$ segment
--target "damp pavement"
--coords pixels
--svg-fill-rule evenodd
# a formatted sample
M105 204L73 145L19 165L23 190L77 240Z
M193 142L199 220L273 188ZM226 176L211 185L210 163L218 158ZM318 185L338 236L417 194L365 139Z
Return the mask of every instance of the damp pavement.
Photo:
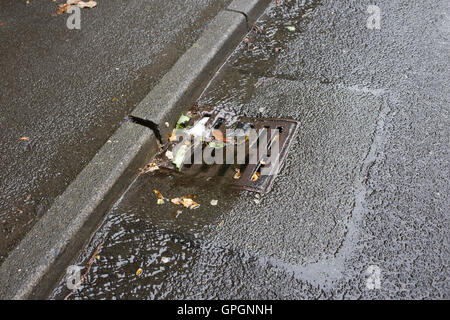
M381 14L380 30L366 27L368 1L324 1L286 1L277 7L272 5L257 23L258 27L237 49L202 95L200 101L252 117L280 117L298 120L300 125L284 165L269 194L260 195L246 191L232 191L218 177L210 180L185 177L158 171L138 177L106 217L104 222L75 262L79 266L85 265L99 243L104 243L83 284L70 298L75 299L334 299L449 299L448 169L448 124L449 96L446 86L449 80L448 1L435 1L426 4L420 1L377 1ZM200 208L193 210L181 209L168 201L158 206L154 189L159 190L168 199L194 193ZM61 300L69 293L63 278L50 297ZM219 200L216 206L210 200Z
M114 132L123 120L179 58L197 39L210 21L231 2L227 0L171 1L98 1L97 7L90 9L81 9L81 30L69 30L66 25L68 13L56 15L58 1L22 1L2 1L0 5L0 41L1 45L0 66L2 77L0 84L0 140L1 144L0 161L2 165L0 173L0 263L7 253L14 248L24 235L45 212Z

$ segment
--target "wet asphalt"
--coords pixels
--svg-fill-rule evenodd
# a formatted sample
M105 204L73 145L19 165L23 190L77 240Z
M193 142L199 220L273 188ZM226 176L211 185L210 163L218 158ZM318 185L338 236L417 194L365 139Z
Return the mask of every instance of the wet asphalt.
M0 68L2 75L0 86L0 140L1 144L0 161L2 165L0 173L0 262L50 206L53 201L70 183L108 139L124 119L186 50L191 46L211 19L231 1L206 0L192 1L146 1L142 0L98 2L97 8L81 10L81 30L70 30L66 27L67 13L56 15L57 4L65 1L32 1L28 4L24 1L0 1ZM21 137L28 137L29 141L21 141Z
M283 168L269 194L259 196L253 193L232 191L219 181L194 180L160 172L140 176L113 208L76 263L83 266L101 241L103 246L83 285L72 297L76 299L162 299L175 298L198 299L209 298L234 299L412 299L449 299L448 175L449 171L449 97L447 85L449 78L449 6L447 1L377 1L381 14L381 30L373 30L366 27L368 1L293 1L270 7L257 24L263 31L253 33L243 42L199 100L248 116L293 118L300 122L300 127ZM174 214L177 207L169 202L157 206L153 188L168 198L194 193L201 208ZM68 293L62 280L50 298L62 298ZM217 207L210 204L212 199L218 199ZM143 271L138 277L135 273L140 267Z

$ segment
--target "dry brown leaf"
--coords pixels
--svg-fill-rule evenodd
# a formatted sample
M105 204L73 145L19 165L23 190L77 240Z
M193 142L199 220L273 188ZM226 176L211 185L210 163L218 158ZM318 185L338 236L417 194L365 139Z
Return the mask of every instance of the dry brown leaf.
M67 11L71 6L76 6L80 8L92 8L96 6L98 4L94 1L88 1L86 2L78 0L67 0L65 4L60 4L58 5L59 7L56 13L57 15ZM117 101L117 98L113 98L116 99Z
M24 200L24 202L28 202L31 198L31 194L29 194Z
M199 207L201 205L199 204L194 201L192 201L192 202L188 208L191 209L195 209Z
M194 204L194 201L192 199L188 198L183 198L181 203L186 207L189 208Z
M174 211L173 215L176 217L178 217L178 215L182 213L182 210L178 209Z
M158 199L164 199L163 195L157 190L153 190L156 195L157 195Z
M229 140L223 137L223 133L219 130L213 129L212 132L213 135L216 140L224 142L229 142Z
M136 276L140 276L142 274L143 270L144 269L140 268L136 271Z
M148 163L143 169L141 168L138 170L140 171L140 175L143 175L148 172L152 172L156 171L160 169L159 167L156 163L150 162L152 163Z
M187 208L192 209L194 209L200 206L198 203L193 200L193 198L196 196L192 195L188 195L181 198L175 198L171 199L171 202L176 205L182 205Z
M62 13L67 11L69 7L69 4L65 3L66 4L62 4L58 5L59 7L56 13L58 15Z
M172 142L176 140L176 135L174 131L172 131L172 133L170 137L169 136L169 141Z
M90 1L86 2L80 1L76 3L77 6L81 8L92 8L96 6L98 4L94 1Z
M29 137L25 136L26 137L22 137L18 140L24 141L28 141L31 139Z
M256 172L252 175L251 180L254 182L258 180L260 176L260 172Z
M240 169L236 168L235 169L235 173L233 177L233 178L237 180L241 178L241 174Z

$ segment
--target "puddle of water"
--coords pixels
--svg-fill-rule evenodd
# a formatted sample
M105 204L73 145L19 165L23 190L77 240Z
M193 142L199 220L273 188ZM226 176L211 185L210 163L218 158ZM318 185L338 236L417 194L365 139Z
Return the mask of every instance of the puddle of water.
M233 203L233 198L239 194L229 189L226 183L220 179L201 180L168 174L162 172L140 176L117 205L112 210L97 233L93 237L89 245L77 260L76 265L85 266L98 244L103 242L99 255L79 290L70 298L104 298L108 299L121 298L159 299L172 298L181 294L174 284L190 280L186 271L191 268L200 251L201 239L212 230L220 227L222 215L229 211ZM200 207L192 210L171 203L169 199L183 196L193 194ZM69 292L63 279L50 298L63 299ZM164 204L158 205L155 189L165 197ZM211 200L219 200L216 206L211 206ZM140 276L136 276L136 272L141 267L143 271Z

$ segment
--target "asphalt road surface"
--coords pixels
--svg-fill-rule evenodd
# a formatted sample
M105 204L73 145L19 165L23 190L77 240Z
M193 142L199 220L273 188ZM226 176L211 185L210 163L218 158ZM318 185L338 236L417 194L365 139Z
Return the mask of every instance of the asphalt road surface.
M187 49L192 45L210 20L231 1L227 0L170 1L146 0L121 1L117 0L99 1L96 8L81 10L81 30L69 30L66 25L68 13L56 15L58 2L42 1L0 1L0 68L2 75L0 85L0 162L2 166L0 172L0 263L8 252L13 249L23 236L46 211L54 200L71 182L112 134L120 123Z
M369 1L291 1L269 8L257 24L262 29L261 33L253 32L246 43L242 43L200 100L247 116L292 118L300 121L300 127L284 166L270 193L262 197L250 192L230 192L218 183L179 178L159 172L140 177L111 211L87 248L77 259L77 264L84 265L99 242L104 242L99 255L83 285L72 297L76 299L97 298L219 298L223 299L384 298L449 299L449 223L448 219L449 167L449 10L448 1L376 1L381 13L380 29L367 28ZM169 203L157 206L153 188L169 198L194 193L201 208L174 215L175 206ZM62 298L68 293L63 279L51 297ZM209 205L212 199L218 200L218 206ZM140 267L143 274L135 275Z

